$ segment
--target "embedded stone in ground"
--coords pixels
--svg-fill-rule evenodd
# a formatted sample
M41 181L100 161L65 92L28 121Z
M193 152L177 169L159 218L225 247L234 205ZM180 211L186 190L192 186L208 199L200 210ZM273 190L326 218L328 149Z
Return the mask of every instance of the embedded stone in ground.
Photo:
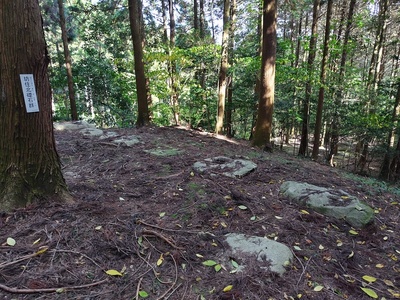
M153 155L160 156L174 156L179 154L183 151L178 149L172 148L163 149L159 148L154 149L146 150L144 151Z
M254 258L261 262L266 262L269 270L283 276L286 270L285 267L289 265L293 258L293 255L291 251L286 245L267 238L242 234L231 233L226 235L225 234L225 239L230 248L231 253L229 255L244 262L243 268L246 268L246 260Z
M121 137L121 138L111 141L116 144L123 144L129 147L134 145L140 143L140 141L138 137L134 135L130 135L130 136Z
M281 193L290 199L296 201L299 205L306 206L322 214L338 219L343 220L350 224L351 226L360 228L372 222L374 217L374 210L369 206L355 197L341 190L324 188L306 183L291 181L287 181L282 184L280 188Z
M193 168L196 171L200 173L209 173L213 175L221 174L230 177L236 178L240 178L248 174L257 168L257 165L253 162L249 160L241 159L235 159L223 156L216 156L218 157L204 159L204 161L194 163Z

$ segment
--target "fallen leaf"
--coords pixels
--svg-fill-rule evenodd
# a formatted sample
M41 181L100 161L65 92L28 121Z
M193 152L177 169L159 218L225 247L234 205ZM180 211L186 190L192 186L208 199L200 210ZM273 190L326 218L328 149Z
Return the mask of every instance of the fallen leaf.
M379 263L378 265L377 263L375 267L378 268L384 268L384 265Z
M202 264L206 266L214 266L218 263L212 260L207 260L202 263Z
M324 287L320 285L316 285L318 286L315 286L313 290L317 292L322 291Z
M35 255L39 255L46 252L47 251L49 247L47 246L43 246L45 247L41 247L35 254Z
M111 276L123 276L119 271L112 269L111 270L107 270L106 273L107 274Z
M364 275L362 278L366 281L370 283L375 282L377 279L374 277L368 275Z
M247 207L243 205L239 205L238 208L242 210L246 210L247 208Z
M365 288L361 287L361 288L366 294L372 298L377 299L378 297L378 296L375 291L371 290L373 289Z
M218 272L221 270L222 266L220 264L216 264L214 267L215 271Z
M358 232L354 230L349 230L349 233L353 235L358 235Z
M161 254L160 257L157 262L157 266L159 266L163 263L164 259L163 254Z
M388 286L395 288L395 287L392 281L384 279L383 282Z
M388 290L394 298L400 298L400 293L397 291L391 290L393 289L388 289Z
M309 212L305 210L304 210L299 211L303 214L309 214Z
M201 258L205 257L204 256L200 254L196 254L197 257Z
M16 243L15 239L14 239L10 237L8 237L6 243L8 246L14 246Z
M234 285L230 285L226 286L223 290L223 292L227 292L231 290L232 290L233 286Z
M40 242L41 238L38 239L33 242L33 246L34 245Z
M294 246L293 248L298 251L299 251L303 250L298 246Z
M231 263L233 267L237 269L239 266L239 265L236 261L232 260L231 259Z
M149 296L147 292L143 290L141 291L139 291L138 295L142 298L147 298Z

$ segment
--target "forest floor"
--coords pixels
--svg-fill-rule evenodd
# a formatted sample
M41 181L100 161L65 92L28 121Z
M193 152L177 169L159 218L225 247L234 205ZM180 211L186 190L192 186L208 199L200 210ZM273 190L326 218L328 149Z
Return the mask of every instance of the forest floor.
M0 215L0 299L6 299L203 299L231 300L236 299L373 299L377 293L378 300L400 298L400 239L399 234L400 194L383 184L279 151L268 153L250 147L248 142L218 138L210 134L178 128L149 127L137 129L109 129L121 136L137 136L140 142L130 147L111 143L111 139L84 136L74 131L56 131L55 136L67 183L76 203L68 206L56 203L35 205ZM343 221L326 217L293 203L279 193L280 185L289 179L325 187L341 189L360 198L376 210L374 223L363 229L352 228ZM222 265L218 273L215 268L202 264L207 260L218 262L218 252L225 247L221 236L231 232L248 234L277 240L293 250L294 258L283 277L266 271L255 260L242 272L235 268L243 262ZM194 162L220 155L231 157L246 157L257 164L257 169L243 178L195 174L192 167ZM152 149L179 151L174 155L158 156L148 153ZM6 245L7 236L17 241L14 246Z

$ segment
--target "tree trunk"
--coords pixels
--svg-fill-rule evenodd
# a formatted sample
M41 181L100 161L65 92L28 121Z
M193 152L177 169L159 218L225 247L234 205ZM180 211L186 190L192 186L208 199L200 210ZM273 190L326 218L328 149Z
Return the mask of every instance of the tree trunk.
M351 0L347 17L347 21L344 38L342 45L342 50L340 66L339 73L338 84L339 88L337 93L334 93L335 97L335 111L333 117L331 128L331 132L329 148L328 160L331 166L334 166L334 162L333 160L338 151L339 133L339 126L340 122L338 110L342 103L343 92L341 87L344 80L344 76L347 58L347 51L348 43L353 22L353 18L356 0Z
M382 164L379 177L385 180L391 180L397 175L391 172L395 173L393 167L399 164L399 153L393 154L391 150L391 145L394 133L392 129L390 129L388 135L386 147L386 152ZM392 114L392 123L396 125L398 133L399 131L399 124L397 121L399 114L400 106L399 108L400 102L400 78L397 84L397 92L393 109ZM399 143L398 143L396 151L399 152ZM400 137L399 140L400 142Z
M72 198L68 195L66 184L63 178L59 158L56 150L53 132L51 98L51 92L47 70L49 61L42 27L42 23L38 1L34 0L0 0L0 134L0 200L1 210L8 211L17 207L22 207L37 200L58 200L72 202ZM20 74L33 74L34 82L31 88L36 87L39 111L28 113L25 104L20 78Z
M264 150L272 151L271 138L274 101L275 79L276 44L276 0L264 0L263 5L263 27L262 50L261 88L258 109L258 114L252 142L252 146L264 147Z
M223 21L222 43L221 48L221 59L219 75L218 86L218 92L217 115L217 120L215 129L215 133L218 134L222 131L224 119L225 109L225 102L228 80L227 76L228 66L228 50L229 36L229 32L230 24L229 26L230 4L230 0L224 0Z
M174 11L174 0L169 0L169 27L170 31L169 44L169 55L170 59L169 64L169 70L170 80L171 94L170 96L175 125L179 125L180 123L179 108L178 101L177 76L175 59L171 56L175 46L175 39L176 31Z
M313 16L311 37L309 47L309 52L307 65L308 79L306 84L305 93L305 98L303 104L302 125L302 129L301 138L298 155L305 156L308 154L308 138L309 122L310 102L312 87L312 79L313 67L315 59L316 53L317 35L317 24L318 14L320 7L320 0L314 0L313 9Z
M234 134L232 126L232 122L233 100L233 82L234 78L233 74L229 77L228 88L227 102L226 117L226 135L229 137L233 137ZM228 62L229 65L233 65L234 55L234 42L236 19L236 6L237 8L236 0L231 0L232 2L230 9L230 19L231 19L229 32L229 39Z
M326 18L325 32L323 53L321 65L320 82L321 86L319 90L319 95L317 108L316 121L314 133L314 140L312 154L312 159L317 161L319 153L320 139L322 124L322 119L324 98L326 75L327 63L329 47L330 31L330 23L332 12L332 5L333 0L328 0L328 5L327 9Z
M69 96L71 112L71 117L73 121L78 120L77 108L76 105L74 89L73 82L72 67L72 63L71 56L69 50L67 34L66 26L64 9L63 0L58 0L60 23L60 25L62 34L62 38L64 50L64 55L66 68Z
M129 0L129 9L130 21L131 33L133 42L134 56L135 72L137 95L138 107L137 126L144 126L150 124L150 117L148 103L148 82L145 75L145 68L143 58L143 51L142 40L141 25L140 20L142 19L139 0Z

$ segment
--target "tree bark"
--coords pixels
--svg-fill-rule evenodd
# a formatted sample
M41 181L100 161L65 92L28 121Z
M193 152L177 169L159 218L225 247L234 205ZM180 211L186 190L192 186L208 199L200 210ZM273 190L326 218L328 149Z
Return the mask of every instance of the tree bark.
M328 0L326 18L325 32L323 52L322 60L321 65L320 82L321 86L319 89L319 95L317 108L316 121L314 133L314 140L312 154L312 159L317 161L319 153L320 139L322 124L322 119L324 98L325 88L326 74L328 54L329 48L330 30L330 22L331 20L333 0Z
M143 47L142 43L141 22L141 13L139 0L129 0L129 8L130 22L131 32L133 43L136 85L137 93L138 109L138 113L136 125L139 126L144 126L150 124L150 116L148 104L148 81L145 75L145 68L143 58Z
M53 132L51 98L51 90L47 72L49 61L43 31L39 5L37 0L0 0L0 134L0 200L1 210L8 211L17 207L22 207L30 203L42 200L48 201L55 200L73 202L69 194L61 170L60 162L56 150ZM26 109L20 78L20 74L33 74L34 84L36 88L39 111L28 113Z
M232 123L233 99L233 84L234 78L233 74L229 77L228 86L227 104L226 115L226 135L229 137L233 137L234 135ZM234 41L236 21L236 11L237 7L236 0L230 0L232 1L230 9L230 19L231 19L229 32L229 39L228 62L229 65L233 65L234 55Z
M68 44L65 16L64 9L63 0L58 0L59 11L60 25L62 34L62 38L64 51L64 56L66 68L69 96L71 113L71 117L74 121L78 120L78 116L75 98L73 78L72 71L72 62Z
M227 76L228 66L228 54L229 34L229 30L230 0L224 0L223 21L222 43L221 48L221 59L219 75L218 86L218 93L217 114L217 118L215 130L215 133L218 134L222 131L224 119L225 109L225 102L228 80Z
M300 145L298 154L305 157L308 153L308 140L309 122L310 102L312 87L312 79L313 67L315 59L316 53L317 35L317 24L318 14L320 7L320 0L314 0L313 9L313 16L311 37L309 47L309 52L307 66L308 79L306 84L305 93L305 98L303 104L302 125L302 129Z
M262 50L261 88L258 108L258 112L256 124L253 136L252 145L259 147L264 147L264 150L272 151L271 138L274 101L275 81L276 42L276 0L264 0L263 5L263 27Z
M347 51L348 43L353 22L353 18L356 0L351 0L350 3L347 18L345 33L342 45L342 50L340 66L339 73L338 84L339 88L337 93L334 93L335 99L335 111L333 117L331 128L331 132L329 148L328 160L331 166L334 166L334 156L338 154L339 132L339 128L340 122L338 110L342 103L343 92L341 87L344 79L345 70L347 58Z

